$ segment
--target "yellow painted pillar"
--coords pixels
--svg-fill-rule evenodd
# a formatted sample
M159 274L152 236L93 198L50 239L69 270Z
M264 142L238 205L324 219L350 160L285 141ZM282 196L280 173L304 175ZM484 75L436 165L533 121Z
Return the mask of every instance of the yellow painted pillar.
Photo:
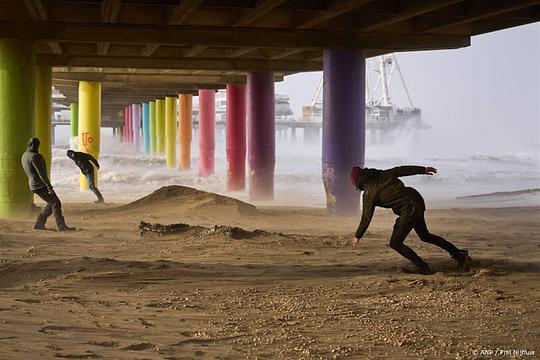
M176 97L165 97L165 121L166 155L166 164L168 168L174 168L176 165L176 142L177 112Z
M180 148L180 156L179 165L182 170L189 170L191 167L191 153L192 131L192 94L179 94L178 133Z
M150 155L153 156L156 154L156 102L154 101L150 101L149 104L150 129Z
M35 134L35 119L34 115L35 93L35 74L33 70L35 66L34 44L29 41L17 39L0 39L0 218L9 218L30 213L33 195L28 186L28 180L21 165L21 157L25 150L29 139Z
M99 158L100 144L101 112L101 84L97 82L80 81L79 84L79 104L78 145L79 151L90 154L97 159ZM81 190L88 190L88 183L84 175L80 175L80 186ZM96 168L94 168L96 186L98 179L98 173Z
M162 156L165 152L165 99L157 99L156 102L156 154Z
M35 135L40 141L39 151L45 159L48 173L50 175L52 156L52 138L51 134L52 130L52 68L49 66L45 66L37 65L36 69L35 104Z

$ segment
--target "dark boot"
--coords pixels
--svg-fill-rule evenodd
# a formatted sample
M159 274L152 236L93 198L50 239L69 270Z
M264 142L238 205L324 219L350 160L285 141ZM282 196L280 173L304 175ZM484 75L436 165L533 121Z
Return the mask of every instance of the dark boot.
M45 225L47 220L48 219L41 214L40 214L37 219L33 227L34 230L47 230L46 226Z
M470 268L471 263L471 259L469 255L467 250L458 250L458 252L451 256L454 258L458 264L459 268L466 271Z
M406 273L415 274L428 275L433 274L433 273L428 264L422 261L423 262L413 263L413 267L409 266L405 266L401 267L401 271L405 272Z
M58 231L74 231L77 230L73 227L69 227L69 226L65 224L65 220L62 215L62 217L59 220L57 217L57 221Z
M417 274L428 275L433 273L427 263L422 261L423 262L417 263L414 264L414 266Z

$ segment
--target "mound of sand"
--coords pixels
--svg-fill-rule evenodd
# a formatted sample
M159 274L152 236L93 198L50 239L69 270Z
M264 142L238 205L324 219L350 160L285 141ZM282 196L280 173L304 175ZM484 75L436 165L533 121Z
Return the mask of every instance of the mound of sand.
M255 206L233 198L199 190L193 188L173 185L160 188L149 195L125 205L114 209L119 211L152 209L158 207L164 208L167 207L176 207L191 211L203 210L208 211L213 209L222 211L235 210L240 214L249 215L257 214L257 210Z

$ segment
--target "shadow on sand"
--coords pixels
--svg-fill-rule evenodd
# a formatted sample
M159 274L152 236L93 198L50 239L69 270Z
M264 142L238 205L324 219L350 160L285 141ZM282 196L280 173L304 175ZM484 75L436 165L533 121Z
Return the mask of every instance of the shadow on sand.
M220 281L259 284L301 280L312 280L328 278L351 278L356 276L389 275L400 274L399 266L403 264L401 259L382 262L373 262L355 265L344 264L327 265L295 264L255 264L199 263L187 263L168 261L133 261L102 258L78 257L76 258L41 261L14 262L0 266L0 288L16 287L39 281L51 280L60 278L105 285L106 284L124 287L141 286L165 282L189 283L195 280L202 283ZM455 276L503 276L515 273L540 273L540 262L517 262L509 260L489 259L474 259L470 270L466 272L457 270L454 263L448 260L435 260L429 263L433 270L440 275Z

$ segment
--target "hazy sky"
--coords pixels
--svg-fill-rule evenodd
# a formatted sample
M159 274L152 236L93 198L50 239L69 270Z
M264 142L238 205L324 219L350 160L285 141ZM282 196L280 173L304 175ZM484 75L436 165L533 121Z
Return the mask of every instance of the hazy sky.
M536 154L540 151L540 24L536 23L471 38L471 47L450 50L398 53L397 57L415 106L422 108L423 118L433 127L421 136L423 146L439 153L491 153L524 152ZM310 103L322 73L315 72L289 76L282 83L276 83L276 92L290 95L292 109L297 113L301 113L301 106ZM402 91L393 91L391 95L397 105L407 105Z

